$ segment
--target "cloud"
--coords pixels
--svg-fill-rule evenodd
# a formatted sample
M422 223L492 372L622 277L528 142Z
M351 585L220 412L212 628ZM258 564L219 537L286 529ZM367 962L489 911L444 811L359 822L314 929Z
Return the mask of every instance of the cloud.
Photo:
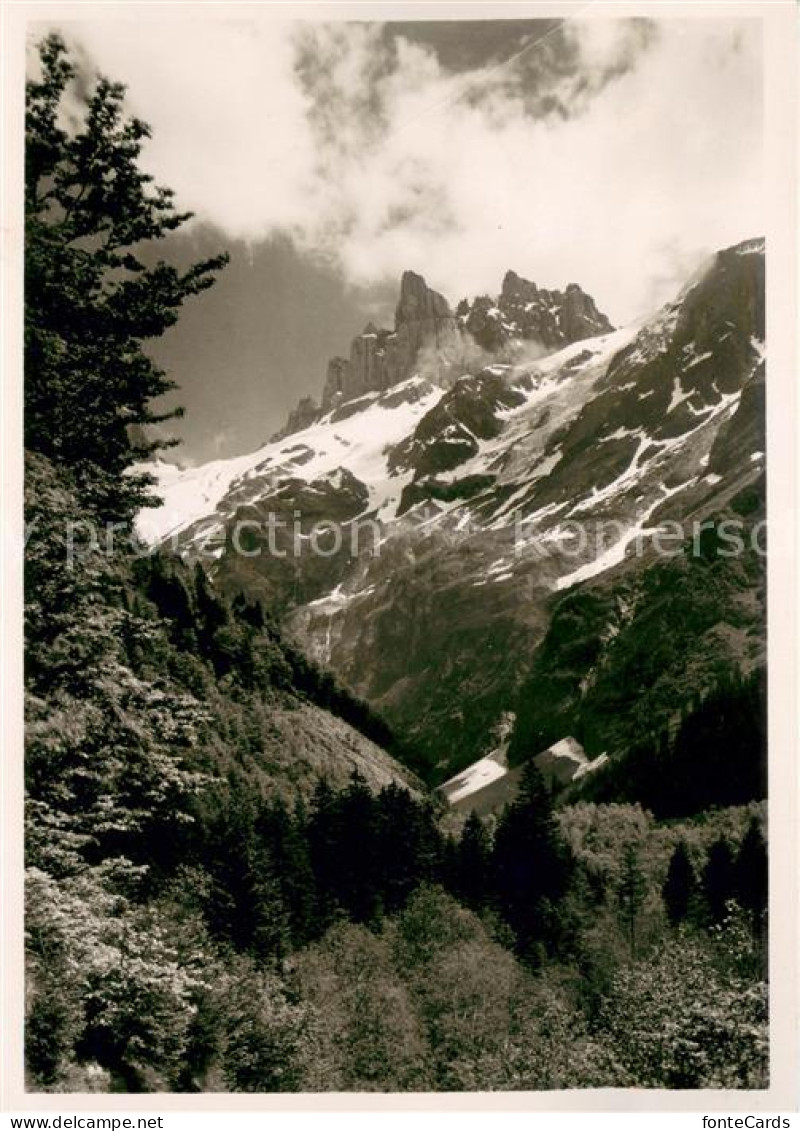
M276 232L289 233L298 247L336 265L349 283L369 286L414 267L454 301L463 295L496 290L509 266L550 288L579 281L617 323L646 311L648 305L668 298L684 268L715 248L761 231L761 28L758 20L615 20L590 18L532 31L529 22L504 66L493 53L482 64L448 69L426 37L367 23L276 24L270 21L94 21L69 25L68 33L110 76L128 83L131 108L154 127L145 159L159 181L176 189L179 203L234 238L256 241Z
M467 95L470 105L481 106L496 100L499 104L501 117L521 111L538 120L550 117L571 118L585 111L591 101L609 85L635 68L641 56L658 38L657 25L654 21L636 18L623 20L563 20L540 35L532 35L508 61L492 66L484 73L477 73Z

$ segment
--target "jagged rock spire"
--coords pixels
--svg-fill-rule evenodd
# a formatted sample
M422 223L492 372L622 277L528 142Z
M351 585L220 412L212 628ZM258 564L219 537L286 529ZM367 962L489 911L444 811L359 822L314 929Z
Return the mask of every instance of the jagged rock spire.
M400 296L395 315L395 327L412 322L428 322L453 318L452 312L448 303L444 296L428 287L424 277L410 270L404 272L401 281Z
M321 405L326 410L338 402L390 387L414 374L422 351L426 351L425 367L427 376L444 378L447 372L447 357L458 343L459 333L456 320L445 297L429 288L424 278L413 271L405 271L401 279L399 300L396 309L394 330L380 329L371 320L361 334L352 340L349 359L336 358L330 361ZM437 357L441 357L441 364L437 373Z
M507 342L514 339L535 340L548 350L613 330L608 318L597 310L592 298L574 283L568 286L565 293L538 288L536 284L510 270L506 273L498 299L482 296L470 303L460 303L458 319L443 295L429 287L423 275L407 269L401 277L393 329L380 328L370 319L363 331L352 340L348 357L330 359L318 415L341 403L372 392L385 390L419 372L432 382L445 383L457 375L455 362L463 353L464 330L488 352L503 350ZM292 422L311 420L312 406L306 403L293 414Z
M533 282L510 270L504 275L500 295L495 299L481 295L472 302L459 305L460 322L480 345L489 352L499 351L512 339L535 341L546 349L553 350L583 339L610 332L613 328L608 318L597 309L593 299L576 284L570 283L564 292L540 288Z

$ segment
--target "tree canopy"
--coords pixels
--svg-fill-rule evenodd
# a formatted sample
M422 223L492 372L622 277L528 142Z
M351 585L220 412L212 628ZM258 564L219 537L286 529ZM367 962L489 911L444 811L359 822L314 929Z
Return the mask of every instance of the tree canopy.
M147 474L123 472L171 442L149 436L146 427L180 415L180 410L156 411L152 402L176 386L146 352L145 343L159 336L176 321L183 300L208 288L228 259L224 254L197 263L183 273L160 258L153 265L150 245L178 229L192 214L176 210L172 190L157 185L141 166L142 149L151 132L145 123L125 113L125 86L100 77L87 95L75 81L78 72L61 37L50 34L39 46L40 75L26 84L25 226L25 438L27 447L72 468L78 482L90 488L108 518L129 518L146 500Z

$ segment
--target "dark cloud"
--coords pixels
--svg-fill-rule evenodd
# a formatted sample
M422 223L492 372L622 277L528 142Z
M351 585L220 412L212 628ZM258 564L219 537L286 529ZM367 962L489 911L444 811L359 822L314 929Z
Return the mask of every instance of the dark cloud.
M524 20L509 20L388 22L382 27L385 40L389 43L398 36L432 50L443 68L456 73L474 70L502 62L549 33L562 22L554 19Z
M498 66L488 74L477 74L465 97L474 106L486 105L501 114L521 109L529 116L536 119L555 117L565 120L585 112L591 102L610 84L631 72L657 39L657 26L651 19L628 19L616 21L616 32L604 57L587 53L581 33L582 25L565 19L525 45L503 65Z
M340 275L323 262L297 253L288 238L274 238L251 247L209 225L174 234L152 251L183 268L226 247L232 258L213 288L186 302L177 324L151 345L153 356L180 385L164 406L185 405L186 417L170 423L169 430L183 441L170 458L202 461L255 449L284 424L289 411L303 395L319 396L327 358L341 352L371 316L386 323L396 302L396 283L364 293L345 286Z
M308 99L309 113L322 153L345 154L379 144L389 125L386 102L387 80L402 64L399 48L401 40L430 52L445 79L448 74L463 80L456 99L499 120L521 111L533 119L559 118L565 120L582 113L607 86L631 72L657 39L657 24L652 20L636 18L612 21L614 32L603 55L587 49L582 24L571 20L423 21L305 25L297 32L295 72Z

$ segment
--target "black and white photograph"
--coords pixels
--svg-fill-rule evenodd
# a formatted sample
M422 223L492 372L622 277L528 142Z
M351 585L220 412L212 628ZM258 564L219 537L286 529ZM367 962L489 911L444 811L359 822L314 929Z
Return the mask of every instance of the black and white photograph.
M31 1098L163 1095L215 1096L575 1093L738 1093L743 1111L773 1084L770 993L792 995L789 967L771 960L774 775L793 772L796 749L770 741L774 691L767 557L773 462L766 421L789 374L772 359L770 207L765 97L768 19L751 6L618 12L477 6L327 6L328 12L213 5L197 19L164 4L25 12L24 50L24 326L19 383L24 444L24 1090ZM769 546L791 553L771 524Z

